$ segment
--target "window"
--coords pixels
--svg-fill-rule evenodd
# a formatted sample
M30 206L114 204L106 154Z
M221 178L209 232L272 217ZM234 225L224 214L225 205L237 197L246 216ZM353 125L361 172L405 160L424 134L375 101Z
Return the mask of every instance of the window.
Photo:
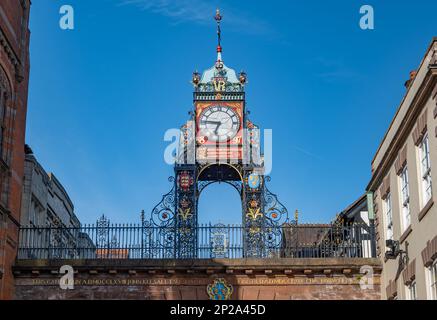
M384 211L386 219L386 240L392 240L393 238L393 227L392 212L391 193L389 192L386 196L385 200L384 201Z
M419 145L419 152L421 168L422 202L422 207L426 205L432 196L431 168L430 164L429 147L429 143L428 134L426 133L422 139L421 143Z
M410 209L410 201L409 186L408 171L407 166L405 166L400 174L400 183L401 193L400 197L401 201L402 226L404 232L407 229L411 222Z
M416 281L412 281L407 287L407 299L410 300L416 300L417 298Z
M430 298L433 300L437 300L437 258L429 269L430 289Z

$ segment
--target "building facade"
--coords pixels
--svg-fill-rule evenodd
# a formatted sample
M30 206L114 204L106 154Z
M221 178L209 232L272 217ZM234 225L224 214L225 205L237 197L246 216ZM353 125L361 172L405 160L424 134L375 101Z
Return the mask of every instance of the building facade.
M53 173L47 173L27 146L25 158L25 170L22 199L21 216L20 222L22 226L51 226L53 227L60 226L69 228L80 227L80 223L74 212L74 206L70 198L65 189Z
M417 71L411 73L411 78L406 83L407 91L372 161L372 177L367 189L372 194L371 205L376 217L378 254L383 263L382 284L382 299L437 299L437 207L434 203L437 198L437 38L434 37Z
M24 171L24 150L28 87L29 71L29 41L30 33L28 28L30 4L30 0L1 0L0 5L0 299L6 299L12 297L14 287L11 266L15 259L18 246L18 233L21 208L21 193Z
M83 256L91 257L95 256L95 250L91 244L91 240L87 234L80 232L81 224L74 211L74 206L67 192L60 182L53 173L47 173L35 157L31 149L26 145L25 165L20 224L21 224L20 247L31 241L38 244L40 246L49 248L55 246L60 249L47 251L46 257L61 258L76 258ZM44 235L41 231L29 238L27 231L34 228L50 228L50 234ZM32 258L32 254L23 253L19 251L18 258ZM78 247L85 248L94 252L91 254L84 249L82 252L73 249ZM67 247L71 249L65 250L59 248Z

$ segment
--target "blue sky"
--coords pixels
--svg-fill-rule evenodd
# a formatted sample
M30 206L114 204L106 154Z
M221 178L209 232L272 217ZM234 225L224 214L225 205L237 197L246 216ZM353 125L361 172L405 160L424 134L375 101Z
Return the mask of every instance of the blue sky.
M410 71L417 68L433 36L437 36L436 1L289 1L266 1L136 0L39 0L33 2L31 14L31 69L26 140L45 169L55 173L74 201L76 213L82 222L93 222L103 212L115 222L137 222L142 208L148 213L171 187L167 179L174 170L162 160L167 143L163 139L166 129L178 127L186 121L192 102L191 74L195 69L204 70L214 64L216 37L213 17L216 6L221 7L224 18L222 25L223 59L228 66L248 73L247 105L251 112L251 119L261 127L273 130L273 168L270 186L292 214L297 207L304 222L327 221L362 194L370 178L371 160L405 92L404 83ZM241 222L241 209L237 192L227 185L213 185L204 191L200 200L199 221ZM375 30L365 32L359 28L359 7L364 4L372 4L375 11ZM75 10L75 30L65 32L59 28L59 7L69 3Z

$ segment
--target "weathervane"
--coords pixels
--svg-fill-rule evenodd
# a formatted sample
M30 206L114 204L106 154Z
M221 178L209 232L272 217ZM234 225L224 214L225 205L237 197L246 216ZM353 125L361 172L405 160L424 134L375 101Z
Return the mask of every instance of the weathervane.
M222 17L219 9L216 9L216 14L214 18L215 19L217 23L217 27L218 41L217 52L221 52L222 51L221 44L221 32L220 23L222 19Z

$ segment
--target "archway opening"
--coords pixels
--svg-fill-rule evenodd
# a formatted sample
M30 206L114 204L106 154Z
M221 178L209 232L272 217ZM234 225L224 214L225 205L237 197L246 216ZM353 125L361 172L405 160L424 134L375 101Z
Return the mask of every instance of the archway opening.
M201 192L198 202L198 220L200 228L198 234L198 254L200 258L239 258L243 257L243 229L241 228L242 222L242 203L240 193L234 185L226 182L215 182L207 185Z
M242 201L239 193L234 186L224 182L215 182L205 187L205 188L201 193L198 201L198 221L199 225L211 224L213 225L219 223L227 225L230 224L242 225Z

